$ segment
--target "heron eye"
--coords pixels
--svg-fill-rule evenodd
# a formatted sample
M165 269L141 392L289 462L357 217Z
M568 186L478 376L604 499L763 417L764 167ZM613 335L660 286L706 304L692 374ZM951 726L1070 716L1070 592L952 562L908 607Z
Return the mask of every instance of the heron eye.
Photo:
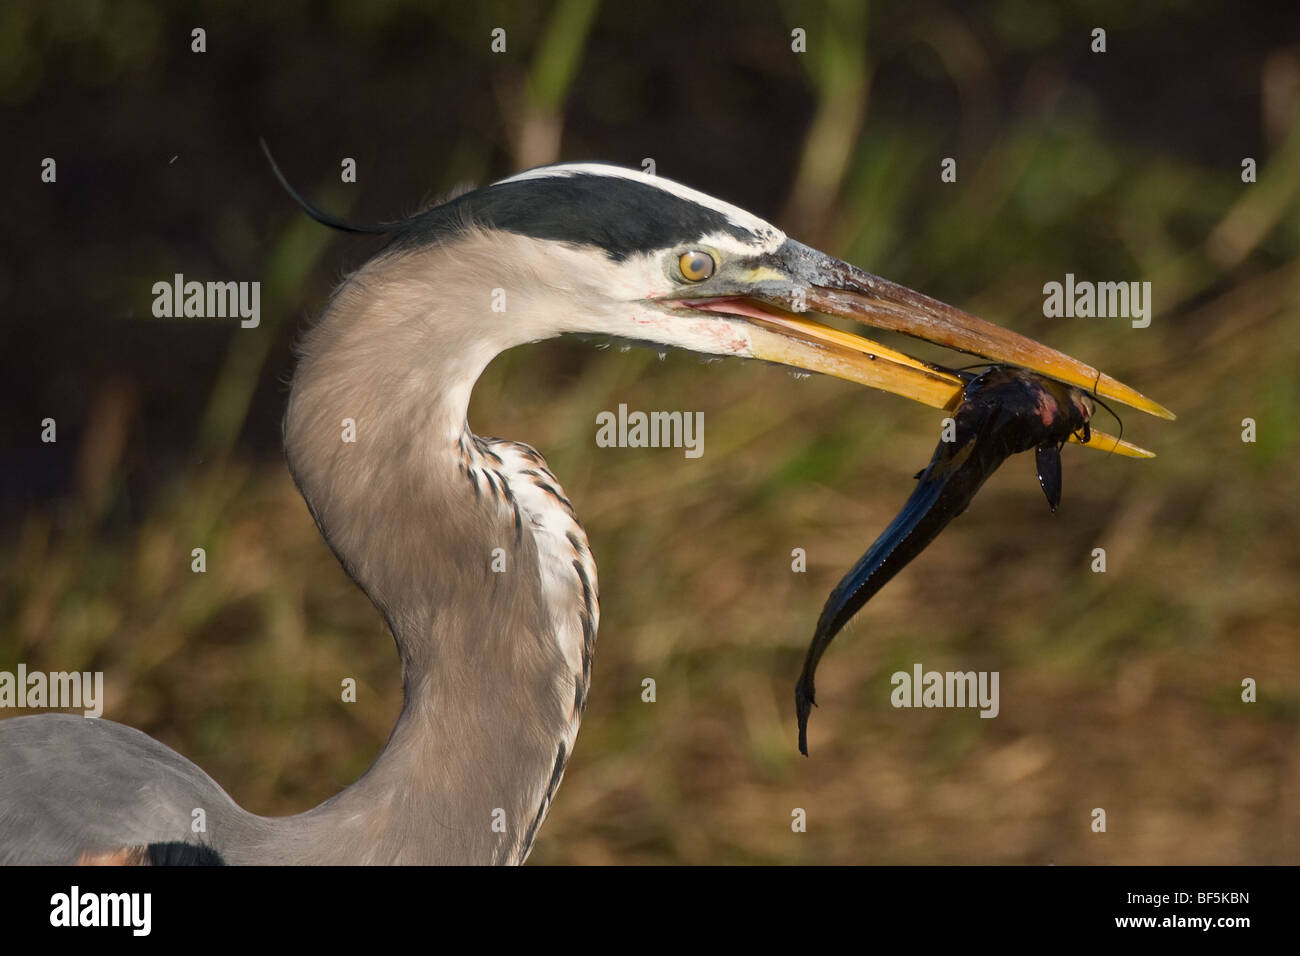
M709 253L698 250L692 250L682 254L678 262L679 268L683 277L692 282L702 281L713 275L716 267L715 261Z

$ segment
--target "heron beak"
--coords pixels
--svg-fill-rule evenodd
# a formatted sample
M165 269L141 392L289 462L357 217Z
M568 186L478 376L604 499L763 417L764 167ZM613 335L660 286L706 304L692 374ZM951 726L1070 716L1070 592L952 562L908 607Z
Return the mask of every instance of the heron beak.
M992 363L1027 369L1101 397L1172 421L1174 413L1091 366L1037 342L789 239L766 262L755 265L720 290L722 294L689 302L696 308L743 317L750 326L753 357L868 385L939 409L954 410L961 401L966 380L948 368L925 362L869 339L817 322L802 313L820 313L903 334L980 357ZM1095 430L1087 447L1139 457L1152 457L1152 453Z

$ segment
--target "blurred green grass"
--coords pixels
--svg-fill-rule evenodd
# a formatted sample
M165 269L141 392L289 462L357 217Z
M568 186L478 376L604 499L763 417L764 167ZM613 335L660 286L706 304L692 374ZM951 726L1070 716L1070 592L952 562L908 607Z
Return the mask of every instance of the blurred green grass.
M600 567L602 618L589 710L565 779L531 860L543 863L1285 863L1300 851L1300 516L1295 475L1300 356L1300 170L1295 101L1254 186L1240 186L1236 170L1108 138L1076 86L1032 77L997 138L961 161L959 187L937 187L936 134L921 123L870 113L871 59L825 45L807 74L822 116L863 115L862 129L840 144L834 120L810 124L786 213L803 239L1092 362L1177 411L1176 424L1124 415L1125 435L1160 454L1144 463L1066 449L1064 507L1049 515L1025 458L1011 460L944 536L868 605L823 661L807 760L796 754L792 690L815 619L828 590L897 511L933 447L939 415L838 381L793 378L781 369L554 341L500 356L476 388L470 420L477 432L526 440L545 454L585 523ZM239 339L195 424L195 460L167 475L137 521L108 522L120 484L113 453L83 449L80 492L21 515L0 558L0 667L104 670L108 717L142 728L196 761L251 811L283 815L311 807L356 779L383 745L401 702L396 656L376 612L335 563L281 464L245 453L238 436L267 357ZM1040 285L1067 273L1154 282L1157 316L1145 331L1118 320L1045 320ZM919 661L928 669L1000 670L1002 715L891 709L889 674ZM704 412L705 454L595 447L595 415L619 405ZM329 286L319 267L329 236L298 222L280 238L268 274L264 316L319 311ZM530 67L538 97L513 122L554 124L575 51L553 41L554 62ZM129 396L106 394L93 433L130 429ZM952 80L975 95L992 80L974 67ZM358 703L339 705L342 678L357 678ZM1240 703L1240 680L1258 680L1260 703ZM1092 834L1089 813L1106 807L1110 832ZM189 552L207 548L208 573L190 573ZM1093 547L1107 548L1108 573L1090 573ZM808 810L808 833L790 832L792 808ZM1240 441L1242 418L1258 421L1259 442ZM790 572L794 547L807 549L808 573ZM640 701L643 678L657 680L657 703ZM849 35L870 38L870 23L848 19ZM568 3L563 16L590 17L588 5Z

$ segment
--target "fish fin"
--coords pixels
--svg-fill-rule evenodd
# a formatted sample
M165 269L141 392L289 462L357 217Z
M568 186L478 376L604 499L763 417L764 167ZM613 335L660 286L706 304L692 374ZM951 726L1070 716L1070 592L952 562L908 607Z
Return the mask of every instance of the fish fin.
M1037 476L1050 508L1053 513L1057 510L1060 502L1062 487L1062 476L1060 454L1061 444L1048 443L1037 446L1036 451Z
M807 725L811 709L815 704L811 673L802 676L795 689L796 705L798 724L798 749L803 756L808 757L807 740Z

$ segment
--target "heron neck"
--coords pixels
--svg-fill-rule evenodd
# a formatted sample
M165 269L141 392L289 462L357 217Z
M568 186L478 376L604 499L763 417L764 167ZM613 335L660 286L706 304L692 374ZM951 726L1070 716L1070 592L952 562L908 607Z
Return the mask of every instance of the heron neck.
M375 277L373 261L337 294L325 316L304 342L285 421L285 443L291 470L324 536L350 575L380 609L397 641L405 695L403 711L386 747L363 778L313 811L282 821L272 843L285 862L311 852L344 862L473 863L520 862L526 854L563 771L585 700L585 669L565 649L556 603L572 589L542 583L553 545L525 493L516 493L519 463L472 437L464 419L471 387L495 351L469 332L466 317L434 315L423 298L386 277Z

